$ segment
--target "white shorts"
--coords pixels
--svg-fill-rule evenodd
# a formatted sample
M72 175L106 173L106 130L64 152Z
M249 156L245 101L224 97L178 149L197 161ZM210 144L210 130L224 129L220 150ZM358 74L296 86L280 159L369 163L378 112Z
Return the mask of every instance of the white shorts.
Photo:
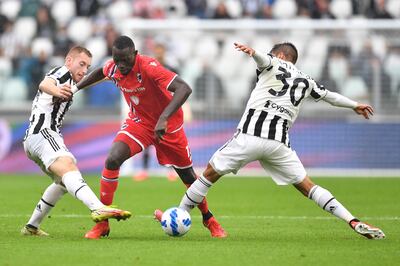
M279 185L296 184L301 182L306 177L306 172L295 151L292 150L282 143L276 141L241 133L236 133L232 138L213 155L209 162L216 172L223 175L233 172L232 173L236 174L238 170L245 166L247 164L254 161L259 161L268 174L271 176L275 183Z
M65 156L72 158L76 164L76 159L73 154L69 152L65 145L62 137L57 133L47 128L42 130L37 134L29 135L23 143L25 152L29 158L38 164L45 173L54 178L56 176L49 171L49 167L54 163L57 158Z

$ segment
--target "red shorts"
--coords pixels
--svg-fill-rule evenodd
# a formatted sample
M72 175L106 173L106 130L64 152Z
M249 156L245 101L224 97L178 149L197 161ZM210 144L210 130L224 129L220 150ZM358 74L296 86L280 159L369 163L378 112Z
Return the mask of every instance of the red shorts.
M126 143L130 147L132 156L140 151L137 151L137 145L141 146L141 151L152 145L154 145L159 164L184 169L192 166L191 154L187 139L183 127L172 133L166 133L163 138L158 144L154 135L154 130L150 130L135 122L130 119L127 119L121 128L114 140L114 142L119 141Z

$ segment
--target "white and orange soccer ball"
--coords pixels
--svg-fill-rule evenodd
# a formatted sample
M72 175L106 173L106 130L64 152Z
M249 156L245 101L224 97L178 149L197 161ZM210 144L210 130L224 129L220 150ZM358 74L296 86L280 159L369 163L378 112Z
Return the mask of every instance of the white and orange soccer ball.
M185 210L177 207L173 207L168 209L163 213L161 220L161 226L165 233L171 236L178 237L182 236L188 232L191 226L191 217L189 213Z

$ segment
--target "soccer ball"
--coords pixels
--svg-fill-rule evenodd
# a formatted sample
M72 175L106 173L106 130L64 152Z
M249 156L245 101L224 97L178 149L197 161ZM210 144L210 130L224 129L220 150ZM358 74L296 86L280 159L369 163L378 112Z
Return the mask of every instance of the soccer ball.
M191 226L191 217L189 213L185 210L177 207L173 207L168 209L163 213L161 220L161 226L165 233L171 236L179 237L182 236L188 232Z

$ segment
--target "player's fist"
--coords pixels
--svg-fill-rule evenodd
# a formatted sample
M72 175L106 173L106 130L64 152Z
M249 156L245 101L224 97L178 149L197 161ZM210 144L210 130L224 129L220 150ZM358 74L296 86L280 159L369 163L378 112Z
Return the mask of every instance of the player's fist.
M161 142L159 141L163 140L163 137L166 132L167 124L167 119L162 116L161 116L158 121L155 127L154 131L157 142Z
M354 109L355 112L360 115L363 115L365 119L369 119L370 116L373 116L374 112L373 108L370 105L366 104L358 103L356 107Z
M60 93L58 97L64 100L64 101L68 101L72 99L73 94L71 88L72 87L68 84L63 85L60 89L59 92Z
M56 87L58 88L56 89L53 102L55 103L59 103L69 101L72 99L73 94L71 90L71 88L69 84L66 84L60 87Z

